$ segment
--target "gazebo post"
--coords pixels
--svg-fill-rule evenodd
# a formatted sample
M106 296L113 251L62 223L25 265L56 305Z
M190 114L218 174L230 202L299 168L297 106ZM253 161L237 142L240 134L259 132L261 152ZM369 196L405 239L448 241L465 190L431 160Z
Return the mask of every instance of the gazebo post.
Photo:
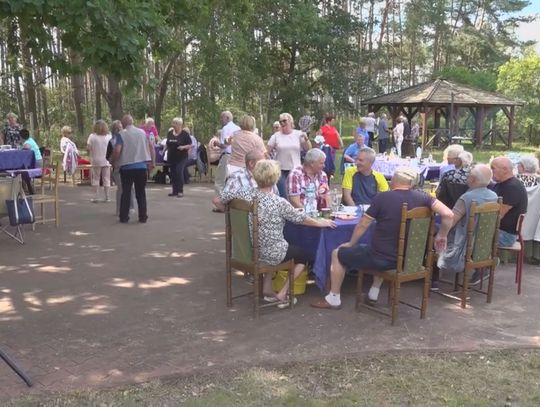
M475 133L474 138L476 147L480 147L483 143L483 123L485 115L485 110L484 106L479 106L476 108L475 117Z
M427 126L428 110L424 105L420 114L422 126L422 141L421 143L422 147L422 151L424 151L426 142L427 140Z
M510 105L509 124L508 144L508 148L512 148L513 137L514 123L515 106L513 104L511 107Z

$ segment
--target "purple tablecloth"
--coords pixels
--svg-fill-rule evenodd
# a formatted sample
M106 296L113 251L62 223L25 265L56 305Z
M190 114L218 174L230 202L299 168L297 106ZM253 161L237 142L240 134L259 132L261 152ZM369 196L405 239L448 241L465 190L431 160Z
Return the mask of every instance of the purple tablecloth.
M434 163L426 165L425 164L413 165L412 166L411 161L403 159L386 160L382 159L376 159L372 166L373 170L377 171L383 174L387 179L391 178L397 168L403 166L408 166L415 169L420 174L427 180L434 179L439 177L440 165Z
M332 251L341 244L349 241L355 227L360 218L350 221L346 221L336 220L337 225L337 229L323 228L319 228L293 224L288 222L285 227L284 232L285 239L291 244L305 249L310 255L313 260L313 273L315 274L316 284L323 293L326 292L327 279L330 274L331 256ZM366 244L370 242L373 231L374 222L364 234L361 238L359 244Z
M29 150L9 150L5 151L0 151L0 170L6 170L25 169L34 168L35 164L35 157L33 151Z

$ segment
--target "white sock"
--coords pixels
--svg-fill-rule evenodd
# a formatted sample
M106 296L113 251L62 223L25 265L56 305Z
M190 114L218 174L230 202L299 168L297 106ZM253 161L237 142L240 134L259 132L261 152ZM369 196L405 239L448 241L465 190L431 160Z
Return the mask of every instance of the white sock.
M377 300L379 294L380 288L372 286L369 291L368 294L369 299L375 301Z
M341 305L340 294L335 294L331 292L329 292L329 293L325 298L325 299L329 304L333 306L337 306Z

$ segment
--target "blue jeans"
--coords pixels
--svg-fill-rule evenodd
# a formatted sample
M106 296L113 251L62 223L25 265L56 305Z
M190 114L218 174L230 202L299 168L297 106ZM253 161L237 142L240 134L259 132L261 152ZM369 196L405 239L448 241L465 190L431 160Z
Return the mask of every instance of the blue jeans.
M511 247L517 240L517 235L506 232L502 230L499 230L499 234L498 245L500 247Z
M281 176L278 181L277 186L280 196L286 199L287 199L287 178L290 172L290 170L281 170Z

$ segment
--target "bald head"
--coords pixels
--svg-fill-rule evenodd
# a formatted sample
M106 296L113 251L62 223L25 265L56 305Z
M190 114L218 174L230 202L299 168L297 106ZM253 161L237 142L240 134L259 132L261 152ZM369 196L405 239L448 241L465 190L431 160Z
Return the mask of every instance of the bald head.
M253 171L254 168L257 163L258 162L265 158L264 153L264 151L260 150L252 150L248 152L247 152L245 156L245 163L246 167L249 171Z
M513 177L513 165L509 158L504 156L500 156L492 160L491 164L491 168L493 172L493 180L498 183L503 182Z
M133 118L131 115L127 114L123 116L121 120L123 127L125 128L128 126L133 125Z
M478 164L472 169L468 178L467 182L468 186L471 188L487 187L491 181L493 175L491 169L488 165L482 164Z

